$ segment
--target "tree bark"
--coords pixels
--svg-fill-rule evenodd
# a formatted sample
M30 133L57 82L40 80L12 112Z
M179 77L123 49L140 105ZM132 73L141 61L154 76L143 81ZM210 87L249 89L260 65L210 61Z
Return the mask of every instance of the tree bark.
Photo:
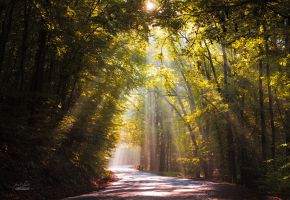
M7 9L6 15L3 24L0 36L0 75L1 75L4 59L5 52L9 34L10 34L12 22L13 13L15 2L15 0L11 0L11 1Z
M159 171L161 172L165 171L166 160L165 149L166 143L165 138L166 140L164 127L163 120L163 110L162 103L160 100L158 103L157 115L156 119L158 132L159 138L159 144L160 142L159 151Z
M214 80L217 86L217 89L220 94L221 90L217 77L216 71L213 63L212 56L212 55L208 46L206 42L204 40L204 43L206 47L208 54L208 59L210 63L211 70L213 74Z
M24 78L24 70L26 55L27 44L28 36L28 25L29 17L28 13L27 0L25 0L24 3L24 22L23 26L22 41L20 55L19 70L19 82L18 87L21 92L23 90Z
M35 69L34 74L32 80L32 92L41 92L42 88L43 75L45 62L45 58L46 48L45 50L46 45L46 41L47 31L42 28L41 28L38 34L38 50L36 54L35 63Z
M272 158L273 160L276 156L276 150L275 146L276 140L276 132L274 123L274 119L273 102L273 98L271 85L270 81L270 70L269 53L269 49L268 40L266 36L265 41L266 59L266 68L267 84L268 92L269 108L270 122L271 130L271 134L272 138L271 147Z
M231 181L234 183L238 182L237 181L237 176L236 169L237 171L236 164L236 159L235 146L234 142L233 133L232 127L230 121L229 123L230 119L229 113L228 115L227 130L227 137L228 149L229 163L229 167L231 174Z
M230 72L230 70L228 64L226 49L224 44L221 45L222 47L223 63L224 77L224 85L226 86L228 83L228 76Z
M235 183L236 181L237 183L237 176L236 169L237 171L236 162L236 152L234 142L234 137L232 128L231 117L229 112L227 112L226 115L226 122L227 138L227 142L229 162L229 169L231 177L231 181ZM227 56L226 49L225 45L222 43L223 62L224 78L224 89L223 96L226 103L227 103L230 101L228 95L228 77L230 73L230 70L228 64L228 60Z
M40 102L40 95L42 91L42 85L44 68L45 64L46 42L47 31L42 28L39 30L38 37L38 49L35 56L35 67L33 75L31 81L31 85L32 99L30 107L30 114L29 123L31 126L36 122L34 118L34 115L36 111L36 107Z
M289 132L290 128L290 109L288 108L285 113L285 119L286 123L285 132L286 133L285 137L285 141L287 145L286 150L286 156L290 156L290 131Z
M265 118L264 105L264 100L263 83L263 65L262 60L259 60L259 98L260 116L260 131L262 147L262 159L265 160L267 159L267 145L266 128Z
M157 153L156 128L156 101L154 92L150 92L149 94L149 98L150 104L152 107L149 109L151 110L149 119L150 121L149 125L150 127L150 134L149 138L150 150L150 163L149 167L150 171L157 171L158 168L157 163Z

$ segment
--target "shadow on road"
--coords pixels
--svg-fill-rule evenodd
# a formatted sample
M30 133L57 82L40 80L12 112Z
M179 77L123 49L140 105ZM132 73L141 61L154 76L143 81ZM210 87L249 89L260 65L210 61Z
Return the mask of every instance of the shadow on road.
M183 179L172 177L168 177L160 176L155 174L142 172L134 170L131 168L114 168L113 171L119 179L110 186L100 191L75 197L67 198L67 200L111 200L115 199L119 200L123 199L130 200L147 200L164 199L168 200L191 199L216 199L251 200L260 199L243 188L233 185L216 183L205 181L198 181L187 179Z

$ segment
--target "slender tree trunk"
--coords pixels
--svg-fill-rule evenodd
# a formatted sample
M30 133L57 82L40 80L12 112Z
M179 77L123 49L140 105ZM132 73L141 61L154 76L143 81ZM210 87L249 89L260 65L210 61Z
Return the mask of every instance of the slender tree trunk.
M285 132L285 141L288 145L286 149L286 155L289 156L290 156L290 130L290 110L288 107L285 112L285 124L284 128ZM290 22L289 18L287 18L284 23L285 25L284 30L285 28L285 55L286 57L289 53L290 55L290 29L289 31ZM289 73L288 74L289 76Z
M224 141L222 135L222 133L220 129L220 125L219 125L217 120L215 118L214 123L214 127L216 131L216 136L215 134L217 141L218 147L219 153L218 151L219 155L219 167L223 170L221 171L225 171L226 170L226 166L225 166L227 161L226 161L225 157L226 153L224 147ZM222 176L222 179L225 180L225 178L226 177ZM226 174L224 173L224 172L220 174L222 175Z
M24 70L26 55L27 44L28 34L28 23L29 19L27 4L27 0L25 0L24 3L24 21L22 37L22 41L20 54L19 71L19 83L18 87L21 92L23 90L24 80Z
M46 40L47 32L42 27L39 31L38 36L38 49L36 53L35 62L35 68L34 73L32 77L31 84L31 92L33 93L32 102L30 108L30 115L29 124L31 125L36 122L34 120L34 115L36 107L39 102L40 98L40 94L42 91L42 85L44 69L45 64Z
M287 56L288 53L290 53L290 37L289 39L290 32L289 28L290 24L289 18L285 19L284 23L285 27L284 25L285 35L285 55Z
M234 143L234 137L232 127L231 118L229 112L227 112L226 115L226 120L227 140L228 153L229 161L229 170L231 174L231 180L232 182L236 182L237 181L237 177L236 168L237 170L236 163L236 153ZM223 62L224 78L224 90L223 95L226 103L230 101L228 95L228 77L230 72L228 64L226 49L224 44L222 43Z
M220 45L222 46L223 63L224 79L224 84L225 86L229 83L228 82L229 68L227 58L226 48L225 48L224 44Z
M170 102L164 95L163 97L165 100L173 109L184 123L184 124L189 132L191 139L192 142L194 147L193 154L198 158L201 160L202 160L202 156L198 145L194 130L193 129L191 126L191 124L187 122L182 114L175 105ZM197 176L195 177L200 177L200 172L198 169L195 174ZM200 167L202 167L202 162L199 164L201 164ZM181 100L180 102L182 103ZM177 96L178 98L178 95Z
M185 85L185 89L187 90L188 97L191 113L193 113L195 105L194 97L191 86L188 81L186 76L184 72L185 67L184 66L183 61L179 59L178 59L176 60L175 60L177 64L178 69L181 75ZM172 47L174 47L174 50L177 54L177 51L174 44L172 40L171 41Z
M235 146L234 142L233 133L232 127L230 122L227 122L227 137L228 149L229 163L229 167L231 174L231 180L234 184L235 183L237 182L236 163L236 159ZM230 117L228 113L228 120L230 120Z
M179 61L179 62L181 66L182 67L178 66L180 72L186 88L185 89L187 90L189 102L191 113L193 113L195 105L194 97L191 86L188 81L184 73L183 69L184 67L182 61Z
M197 151L199 151L199 149L195 135L194 131L190 124L187 122L182 114L175 105L168 100L164 95L163 97L167 103L171 106L181 120L182 120L190 134L191 138L191 139L196 150Z
M264 107L264 100L263 83L263 65L262 60L259 60L259 98L260 116L260 132L262 144L262 159L265 160L267 159L267 145L266 128L265 118Z
M204 173L204 175L206 179L211 178L211 174L212 174L210 169L209 162L210 158L208 156L208 160L206 160L202 157L201 156L200 163L201 161L201 166ZM208 120L205 120L205 125L203 126L199 126L200 131L202 136L202 140L205 141L206 141L208 136L207 136L209 132L207 131L209 131L208 126Z
M74 77L74 78L71 90L66 101L65 102L63 106L63 110L66 111L70 110L69 109L72 105L76 88L77 88L77 85L79 78L77 74Z
M157 94L156 97L156 111L155 109L156 115L155 122L156 132L156 136L157 142L156 140L157 148L157 158L158 166L157 171L161 172L164 171L165 165L165 143L164 139L165 139L164 135L163 124L163 116L162 103L160 98Z
M3 24L0 36L0 75L1 75L4 59L5 52L9 34L11 30L12 21L13 13L15 2L15 0L11 0L10 4L8 6L5 18Z
M268 91L269 109L270 120L271 130L271 134L272 138L271 147L272 158L274 159L276 156L276 150L275 146L276 140L276 132L274 122L273 102L272 89L271 90L270 78L270 71L269 54L269 47L267 39L266 39L265 43L266 53L266 67L267 85Z
M239 148L240 168L240 182L243 186L244 185L247 183L247 173L246 169L247 163L247 159L246 158L247 154L245 134L245 122L244 107L245 101L244 103L245 98L244 94L242 97L242 101L240 107L239 125L240 125L238 132L238 135L240 143L238 144Z
M44 71L45 59L45 54L46 48L45 50L46 42L46 38L47 34L46 30L42 29L39 31L38 45L38 50L36 54L35 65L35 70L34 75L32 81L32 91L35 92L41 92L42 88L43 75Z
M288 143L288 146L286 148L286 156L290 156L290 131L289 132L290 128L290 109L288 108L285 113L285 118L286 124L285 131L286 135L285 136L285 141L287 145Z
M204 62L204 66L203 64L205 73L207 80L211 81L209 80L211 80L210 74L208 69L207 64L208 63ZM204 59L205 59L205 58L204 57Z
M157 171L158 167L157 162L157 143L156 138L157 140L156 120L156 103L155 92L150 92L149 96L150 100L150 105L152 106L150 110L151 110L150 115L150 135L149 139L150 145L150 163L149 168L150 166L150 171Z
M171 146L172 142L171 137L171 131L170 127L173 125L170 123L167 136L167 140L166 153L166 171L170 171L171 169Z
M220 86L218 81L216 71L213 63L212 56L211 52L206 42L203 43L205 44L208 54L208 59L210 63L211 70L213 74L214 80L217 86L217 89L220 94L221 91Z
M6 6L4 1L1 1L0 4L0 16L2 16L2 12L4 11ZM0 22L0 26L2 22L2 21L1 19Z
M161 172L165 171L166 160L165 149L166 142L165 139L165 133L163 121L163 112L162 103L160 100L158 103L159 107L157 111L157 126L159 134L159 144L160 142L159 151L160 155L159 156L159 171Z

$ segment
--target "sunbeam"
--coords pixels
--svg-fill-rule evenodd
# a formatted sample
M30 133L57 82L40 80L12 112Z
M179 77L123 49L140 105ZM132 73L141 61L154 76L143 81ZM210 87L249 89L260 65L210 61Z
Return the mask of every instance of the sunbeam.
M156 5L152 0L148 0L146 3L146 8L148 11L152 11L156 9Z

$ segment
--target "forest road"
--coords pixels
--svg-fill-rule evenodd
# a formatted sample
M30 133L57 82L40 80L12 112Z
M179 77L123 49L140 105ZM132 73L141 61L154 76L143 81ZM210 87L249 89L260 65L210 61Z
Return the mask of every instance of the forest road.
M215 183L207 181L203 181L161 176L151 173L138 171L128 167L124 167L120 168L112 168L112 170L118 178L118 181L114 182L109 186L99 191L74 197L69 197L64 200L130 200L155 200L159 199L163 200L180 200L184 199L201 200L239 200L243 199L247 200L262 199L257 197L241 187L229 184Z

